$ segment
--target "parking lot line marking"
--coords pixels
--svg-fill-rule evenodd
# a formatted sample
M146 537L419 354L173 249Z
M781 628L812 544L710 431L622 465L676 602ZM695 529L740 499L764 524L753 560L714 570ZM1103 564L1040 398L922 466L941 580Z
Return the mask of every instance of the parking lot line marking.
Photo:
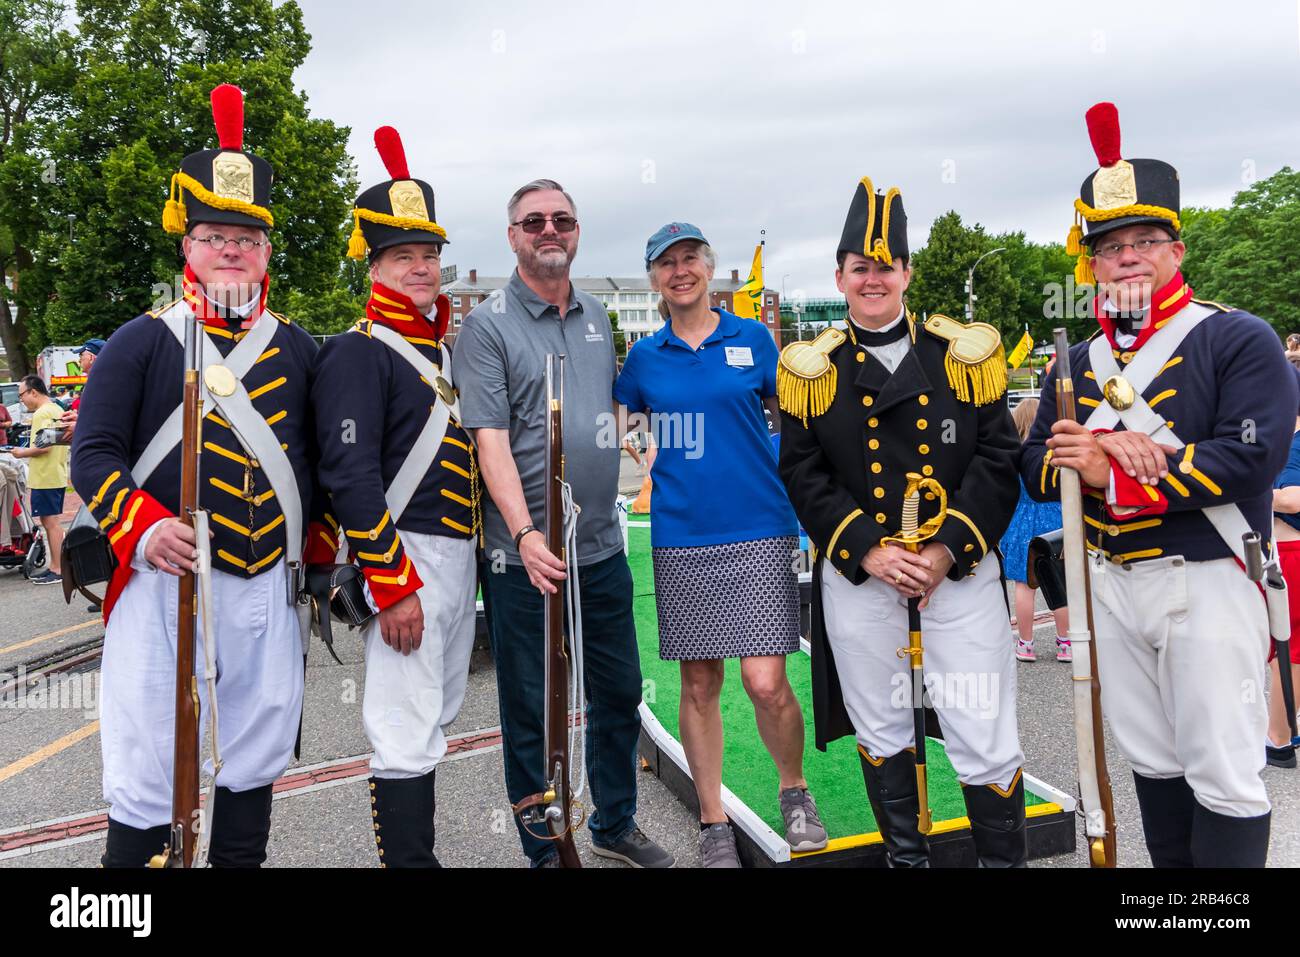
M14 644L0 649L0 655L24 649L44 641L53 639L102 623L102 619L97 617L88 621Z
M100 731L100 722L96 720L48 744L31 754L0 769L0 783L23 772Z

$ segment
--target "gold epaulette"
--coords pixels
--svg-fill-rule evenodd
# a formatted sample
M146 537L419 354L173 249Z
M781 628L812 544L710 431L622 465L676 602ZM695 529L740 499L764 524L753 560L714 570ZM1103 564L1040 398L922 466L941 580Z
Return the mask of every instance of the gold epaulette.
M798 417L806 428L809 416L822 415L830 406L834 398L837 384L837 371L829 355L847 340L845 332L829 327L810 342L794 342L785 347L780 354L777 372L777 390L780 408L789 414Z
M1000 334L996 328L986 323L975 322L964 324L941 314L935 314L925 319L924 328L931 334L948 342L948 347L945 359L945 369L950 384L958 401L971 402L978 406L990 403L1000 398L1006 390L1007 382L1006 361Z
M371 336L371 331L372 320L366 318L362 318L353 326L353 331L357 331L369 337Z
M170 302L156 310L145 312L152 318L158 318L163 315L169 310L181 302L183 297L181 297Z

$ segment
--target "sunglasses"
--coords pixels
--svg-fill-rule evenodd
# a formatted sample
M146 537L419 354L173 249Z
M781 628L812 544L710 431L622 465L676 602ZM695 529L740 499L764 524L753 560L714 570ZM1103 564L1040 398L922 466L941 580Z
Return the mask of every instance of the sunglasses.
M522 229L527 234L538 234L543 231L547 222L551 222L556 232L561 233L568 233L574 231L578 224L576 218L568 214L562 213L550 217L534 214L527 216L523 219L512 224Z

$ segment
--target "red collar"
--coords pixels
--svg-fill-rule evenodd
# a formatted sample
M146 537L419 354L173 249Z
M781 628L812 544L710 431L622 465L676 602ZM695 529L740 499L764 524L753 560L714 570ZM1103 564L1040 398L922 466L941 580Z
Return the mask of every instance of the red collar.
M366 314L369 319L393 329L405 337L425 339L437 342L441 340L446 331L450 316L450 303L445 295L438 295L435 305L435 313L432 320L421 313L409 297L376 282L372 284L371 295L366 306Z
M255 309L245 318L241 318L236 315L227 315L204 294L203 287L187 262L184 271L183 296L195 317L201 319L205 325L221 328L237 325L245 329L250 328L264 311L269 289L269 274L263 277L259 300Z
M1094 302L1094 311L1102 330L1114 349L1135 353L1171 317L1183 309L1192 298L1193 292L1179 271L1169 282L1153 293L1149 319L1138 332L1136 341L1130 347L1120 347L1115 338L1116 325L1110 314L1103 308L1101 295L1097 296Z

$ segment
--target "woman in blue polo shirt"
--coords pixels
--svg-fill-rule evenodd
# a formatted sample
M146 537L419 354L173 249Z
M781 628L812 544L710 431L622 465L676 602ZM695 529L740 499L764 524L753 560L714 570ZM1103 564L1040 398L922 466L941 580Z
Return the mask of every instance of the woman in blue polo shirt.
M802 772L804 732L801 708L786 678L785 656L799 648L799 600L795 566L799 529L779 474L764 415L765 403L776 416L776 347L765 325L708 306L715 256L697 226L671 222L647 242L646 265L652 289L660 293L667 322L658 333L635 343L614 386L614 398L652 434L658 449L652 477L652 546L661 659L680 661L682 686L680 713L681 738L699 798L702 854L705 867L739 867L734 838L721 801L723 734L719 701L724 675L723 658L740 658L743 684L754 705L757 726L780 774L779 799L791 848L808 851L826 846L826 836Z

